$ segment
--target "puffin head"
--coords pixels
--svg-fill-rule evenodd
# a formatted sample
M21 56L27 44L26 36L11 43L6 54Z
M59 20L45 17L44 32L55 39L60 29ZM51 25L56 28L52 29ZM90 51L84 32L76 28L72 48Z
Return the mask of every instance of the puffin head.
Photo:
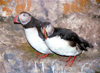
M25 12L21 12L19 15L14 18L14 23L17 24L15 23L25 25L30 22L32 17L29 13Z
M42 34L44 34L44 30L46 32L47 36L49 36L53 34L54 30L54 29L53 25L50 24L46 25L48 24L44 25L41 27Z

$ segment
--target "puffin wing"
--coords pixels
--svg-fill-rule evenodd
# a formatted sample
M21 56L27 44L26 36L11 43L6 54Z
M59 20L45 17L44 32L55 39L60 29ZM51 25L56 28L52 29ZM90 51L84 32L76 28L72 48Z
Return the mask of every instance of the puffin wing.
M93 48L93 45L89 43L87 43L89 42L83 39L84 38L79 37L79 39L80 39L83 44L84 42L84 46L87 47Z
M93 46L86 41L80 37L74 32L69 29L57 28L55 28L54 34L51 36L56 36L57 35L61 37L62 39L75 42L76 43L77 43L80 49L83 50L87 51L86 47L87 48L88 47L93 48Z

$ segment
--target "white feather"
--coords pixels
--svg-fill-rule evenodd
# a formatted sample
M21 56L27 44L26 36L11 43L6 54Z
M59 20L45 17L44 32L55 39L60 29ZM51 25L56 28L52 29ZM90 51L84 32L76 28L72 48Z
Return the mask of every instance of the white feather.
M64 40L57 36L54 37L50 38L47 38L45 41L49 48L54 52L61 55L70 56L74 56L79 54L80 52L81 54L81 50L79 48L77 51L76 47L72 47L69 45L69 41Z
M31 46L38 51L44 54L51 53L53 53L51 51L47 46L43 40L39 37L38 30L34 27L35 28L31 28L25 29L25 31L26 37Z

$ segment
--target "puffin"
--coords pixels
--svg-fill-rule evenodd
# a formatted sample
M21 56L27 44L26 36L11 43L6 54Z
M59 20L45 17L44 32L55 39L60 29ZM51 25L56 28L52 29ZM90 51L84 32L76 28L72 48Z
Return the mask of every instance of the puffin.
M21 12L19 15L14 18L14 24L21 24L23 26L25 33L27 39L29 43L33 48L39 52L41 53L36 53L37 55L46 54L37 58L39 59L44 58L50 54L54 53L48 48L48 47L45 43L44 39L45 41L45 39L42 33L41 32L41 25L44 26L48 25L49 26L50 26L50 23L48 22L43 22L36 19L30 14L26 12ZM50 31L49 32L50 28L49 27L48 31L49 33L53 33Z
M77 35L76 33L69 29L64 28L60 28L54 27L54 30L53 30L51 35L49 35L49 31L48 33L47 28L52 28L47 25L45 27L43 26L41 27L42 33L43 33L45 38L45 42L50 49L55 53L62 56L69 56L67 59L63 60L61 60L67 62L65 66L72 66L73 62L74 62L77 55L78 55L83 51L87 51L87 48L93 48L93 45L91 44L87 41ZM71 57L73 57L72 61L71 59L70 61Z

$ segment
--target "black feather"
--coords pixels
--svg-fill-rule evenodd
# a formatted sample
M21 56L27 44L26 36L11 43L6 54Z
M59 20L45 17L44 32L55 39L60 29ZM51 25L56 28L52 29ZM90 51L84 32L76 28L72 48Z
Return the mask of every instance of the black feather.
M51 23L49 22L43 22L39 20L38 20L28 13L26 12L22 12L19 14L26 13L30 16L31 16L31 18L30 22L25 25L22 25L23 27L27 29L27 28L31 28L35 27L39 29L43 26L45 26Z
M57 35L61 37L61 38L65 40L72 41L75 43L77 43L80 49L83 50L87 51L86 47L87 48L88 47L93 48L92 44L89 44L87 41L80 37L74 32L69 29L60 28L56 28L55 27L54 32L51 36L48 37L58 36Z

